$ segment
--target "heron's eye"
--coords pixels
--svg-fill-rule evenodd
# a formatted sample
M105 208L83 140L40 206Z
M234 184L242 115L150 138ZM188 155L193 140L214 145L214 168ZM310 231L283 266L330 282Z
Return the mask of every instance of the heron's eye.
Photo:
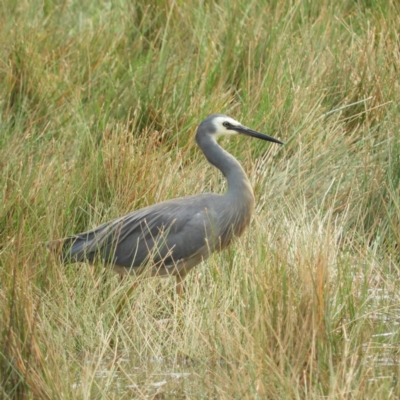
M229 122L226 121L221 124L226 128L229 128L231 126Z

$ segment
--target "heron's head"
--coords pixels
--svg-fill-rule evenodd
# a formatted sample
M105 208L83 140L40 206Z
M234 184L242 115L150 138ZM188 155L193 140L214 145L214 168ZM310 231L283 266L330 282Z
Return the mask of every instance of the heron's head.
M212 137L216 139L221 136L226 135L230 135L243 134L249 136L255 137L260 139L277 143L282 144L284 143L274 138L269 136L253 130L243 125L237 121L232 118L222 114L215 114L206 118L200 125L197 132L197 136L202 136L207 135Z

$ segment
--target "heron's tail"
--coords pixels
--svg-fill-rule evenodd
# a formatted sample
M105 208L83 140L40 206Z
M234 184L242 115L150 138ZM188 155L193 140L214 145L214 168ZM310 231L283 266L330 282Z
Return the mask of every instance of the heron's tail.
M88 235L84 237L77 235L79 236L74 236L68 237L64 239L59 239L51 241L47 243L47 248L54 254L60 258L63 263L71 263L78 262L86 260L90 261L90 255L87 251L91 241Z
M70 263L86 261L92 262L97 254L99 254L105 259L112 259L114 246L121 235L120 236L121 223L119 219L110 223L106 223L90 231L78 234L62 239L58 239L47 243L47 246L50 251L58 256L63 263Z

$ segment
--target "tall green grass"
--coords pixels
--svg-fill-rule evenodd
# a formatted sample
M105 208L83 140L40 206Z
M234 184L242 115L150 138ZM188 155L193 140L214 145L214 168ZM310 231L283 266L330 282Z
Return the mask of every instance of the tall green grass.
M200 399L301 399L383 399L399 397L400 225L400 94L399 77L400 9L396 1L217 1L96 2L4 1L0 8L0 360L0 392L3 399L129 399L133 398ZM120 316L114 312L130 286L99 265L62 265L45 250L44 242L90 228L135 209L170 198L209 191L222 192L226 185L221 175L210 167L192 141L197 124L208 114L223 112L258 130L286 141L283 148L241 138L223 139L221 144L238 158L251 178L258 205L249 231L228 250L214 256L190 273L185 300L174 299L174 281L154 279L144 282L131 296Z

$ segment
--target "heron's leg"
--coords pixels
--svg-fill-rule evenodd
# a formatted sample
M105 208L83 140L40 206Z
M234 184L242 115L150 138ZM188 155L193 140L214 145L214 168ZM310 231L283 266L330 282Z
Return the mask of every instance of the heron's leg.
M128 293L125 293L118 303L116 311L116 313L118 316L125 305L131 295L134 291L139 285L140 284L140 280L138 278L137 281L132 284L132 285L127 292ZM122 274L121 273L120 278L121 283L126 279L128 278L128 275L124 275Z
M176 291L179 297L182 298L185 293L185 287L184 280L186 276L186 274L181 274L183 273L176 275Z

